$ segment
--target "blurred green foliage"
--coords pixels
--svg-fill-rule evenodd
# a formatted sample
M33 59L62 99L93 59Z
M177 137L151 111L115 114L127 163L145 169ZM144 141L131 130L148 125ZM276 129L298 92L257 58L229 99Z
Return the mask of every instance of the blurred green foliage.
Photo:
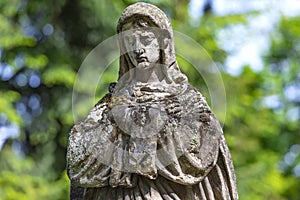
M97 45L110 36L114 35L117 21L124 8L136 0L109 1L99 0L76 1L64 0L53 3L49 1L4 0L0 2L0 125L3 135L10 125L17 125L20 137L7 139L0 153L0 199L6 200L23 199L69 199L69 183L65 169L65 157L69 131L73 124L72 105L72 88L76 77L76 73L87 54ZM271 46L264 58L264 70L255 73L250 66L245 66L243 72L237 76L232 76L224 72L222 74L227 94L227 113L224 131L235 165L240 199L299 199L300 153L299 120L300 100L295 94L300 85L299 59L300 43L300 17L287 18L281 16L281 22L271 34ZM233 25L247 23L247 15L235 15L217 16L208 11L203 15L199 24L192 24L188 11L189 0L154 0L148 1L156 5L166 12L172 21L173 29L188 35L202 45L222 71L228 53L219 47L216 35L221 30ZM208 92L204 82L199 75L184 58L178 57L179 64L193 85L198 88L208 97ZM117 80L117 61L102 75L102 84L97 87L95 102L106 93L108 83ZM191 55L198 57L191 49ZM248 15L256 15L259 13L248 13ZM204 63L208 57L202 57Z

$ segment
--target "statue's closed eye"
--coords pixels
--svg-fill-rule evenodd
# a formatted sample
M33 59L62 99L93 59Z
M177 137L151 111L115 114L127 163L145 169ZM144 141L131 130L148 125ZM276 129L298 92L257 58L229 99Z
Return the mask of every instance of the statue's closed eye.
M148 32L135 36L133 35L129 35L125 36L125 39L128 44L132 45L139 41L141 43L145 45L149 45L155 38L155 37L154 33Z
M131 36L126 36L125 40L126 39L129 45L130 43L132 45L134 42L134 38Z
M141 36L140 40L142 44L143 43L145 45L149 45L154 39L154 37L148 36Z

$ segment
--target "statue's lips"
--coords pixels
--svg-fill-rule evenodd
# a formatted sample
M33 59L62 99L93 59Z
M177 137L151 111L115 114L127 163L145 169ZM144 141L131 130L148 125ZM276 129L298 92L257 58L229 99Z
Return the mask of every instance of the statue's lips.
M137 64L138 63L147 62L147 58L145 57L136 57Z

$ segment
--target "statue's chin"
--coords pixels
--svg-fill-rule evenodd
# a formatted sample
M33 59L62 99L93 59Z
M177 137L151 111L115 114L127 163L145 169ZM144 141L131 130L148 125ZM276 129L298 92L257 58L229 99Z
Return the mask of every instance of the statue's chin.
M150 68L154 66L150 63L148 62L141 62L137 64L137 69L144 70L150 69Z

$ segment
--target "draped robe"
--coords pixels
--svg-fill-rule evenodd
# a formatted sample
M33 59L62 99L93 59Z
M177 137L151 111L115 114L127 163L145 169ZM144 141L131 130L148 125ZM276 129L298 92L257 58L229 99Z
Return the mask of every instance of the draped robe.
M71 132L68 153L68 172L73 184L86 188L84 192L84 199L159 199L234 199L235 182L233 173L233 167L220 125L206 103L204 97L195 89L188 84L184 85L173 85L169 90L165 86L141 83L136 83L117 92L107 94L92 110L84 121L74 126Z

